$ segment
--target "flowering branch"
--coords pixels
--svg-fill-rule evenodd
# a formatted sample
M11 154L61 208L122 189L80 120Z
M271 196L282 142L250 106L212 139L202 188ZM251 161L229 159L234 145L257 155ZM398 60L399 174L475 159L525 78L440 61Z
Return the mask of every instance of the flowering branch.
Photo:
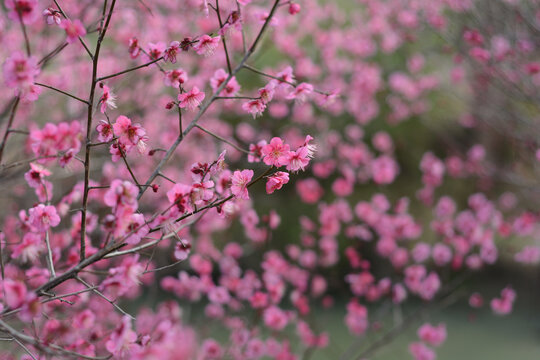
M198 213L202 211L217 207L231 200L236 197L233 195L229 195L229 196L220 200L217 200L209 204L197 209L192 212L185 214L174 220L175 223L181 221ZM260 181L270 173L273 169L273 167L269 167L267 170L251 181L245 186L248 188ZM152 228L149 232L157 231L162 226L158 226L160 227Z
M270 12L253 43L241 61L216 90L208 101L202 105L198 113L182 133L177 138L167 151L165 155L150 176L146 182L147 187L141 188L137 199L140 199L148 187L158 175L161 171L162 168L172 156L176 149L183 139L195 126L210 106L216 99L221 92L227 85L230 80L242 69L245 63L250 57L255 50L264 32L272 18L278 5L280 0L275 0Z
M109 25L116 2L116 0L112 0L108 15L103 28L98 37L95 51L92 59L93 63L92 72L92 78L88 103L87 118L86 140L84 166L85 167L84 184L81 219L80 261L82 262L86 258L86 224L89 186L90 168L91 134L92 128L93 110L95 90L97 83L97 77L98 63L101 46Z
M116 137L115 141L118 146L118 149L125 165L133 180L138 187L142 186L137 180L133 171L127 160L125 152L120 145L120 143ZM112 125L110 121L109 117L106 112L105 115L110 126L112 127Z
M92 54L84 40L81 36L78 36L78 38L80 42L89 56L92 61L94 60L94 55ZM57 0L53 0L59 11L65 19L70 20L69 18L60 5Z

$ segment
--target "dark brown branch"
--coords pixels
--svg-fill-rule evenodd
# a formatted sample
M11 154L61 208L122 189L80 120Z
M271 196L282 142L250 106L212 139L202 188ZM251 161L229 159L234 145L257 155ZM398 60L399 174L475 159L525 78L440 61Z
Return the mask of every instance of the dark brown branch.
M105 36L110 23L116 0L113 0L103 28L98 37L96 47L93 58L92 75L92 80L88 103L86 141L84 166L85 170L84 181L84 186L81 219L80 259L82 263L86 256L86 246L85 242L86 234L86 226L89 186L91 139L90 139L92 127L94 98L97 81L98 61L102 42Z
M21 10L18 10L17 13L18 13L19 21L21 25L21 29L24 37L25 43L25 47L27 55L29 58L31 56L31 52L29 39L27 34L26 27L23 20L21 12Z
M98 82L111 78L125 74L142 68L147 67L163 59L163 57L159 57L161 58L156 59L144 64L127 69L110 75L108 75L101 77L96 80Z
M6 129L4 133L2 141L0 144L0 163L2 162L3 154L7 140L9 135L9 131L8 131L12 126L13 122L18 106L20 102L20 97L17 97L13 105L7 125Z
M76 96L68 93L52 86L36 82L34 84L42 87L50 89L65 95L69 97L79 101L83 103L88 105L88 101L87 101Z
M200 129L202 131L225 143L231 146L237 150L243 152L247 154L250 154L251 152L247 150L242 148L226 139L206 129L199 125L196 125L196 127Z
M226 55L226 59L228 72L231 75L232 71L231 63L226 41L225 36L221 37L223 43L225 55ZM220 11L219 0L216 0L216 11L220 27L222 29L224 24L223 24Z

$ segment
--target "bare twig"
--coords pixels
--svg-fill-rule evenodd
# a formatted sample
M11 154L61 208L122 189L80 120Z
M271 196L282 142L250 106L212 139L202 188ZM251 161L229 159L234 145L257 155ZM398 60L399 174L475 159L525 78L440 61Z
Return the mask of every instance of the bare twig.
M88 105L88 101L87 101L76 96L68 93L55 87L40 83L36 82L34 84L42 87L50 89L65 95L81 102Z
M20 97L17 96L12 108L10 115L5 132L4 133L2 141L0 144L0 164L2 161L4 148L7 141L9 135L9 131L8 131L12 126L13 122L18 106L20 102Z
M247 154L248 154L252 153L248 150L242 148L226 139L206 129L199 125L196 125L196 127L200 129L202 131L225 143L231 146L237 150L243 152Z
M131 315L125 311L113 301L108 298L102 293L93 286L88 283L79 277L77 275L76 280L80 282L84 285L89 289L93 288L92 289L92 291L102 298L108 302L120 312L124 315L128 316L129 317L134 320L135 318Z
M19 17L19 21L21 25L21 29L24 37L25 43L25 47L27 55L29 58L31 56L31 52L29 39L27 34L26 27L23 20L21 10L19 9L17 9L18 17Z
M54 267L53 256L51 246L50 247L49 233L50 232L46 231L45 238L45 240L47 248L47 263L50 275L51 280L52 279L56 277L56 273Z
M223 43L225 55L226 55L226 59L228 72L229 74L233 72L232 71L231 63L226 41L225 36L221 37ZM220 27L222 29L224 24L223 24L220 11L219 0L216 0L216 11Z
M358 355L352 357L357 360L365 359L372 356L377 351L384 346L389 343L411 326L415 324L417 320L426 314L438 309L442 309L452 304L459 299L460 292L456 292L470 275L470 273L466 272L453 283L449 285L445 295L441 296L438 300L426 305L421 306L404 320L386 333ZM354 352L357 346L355 345L341 355L340 360L346 359L348 356L352 355L351 352Z
M92 286L94 287L88 287L82 290L76 291L70 293L54 296L48 299L42 301L42 303L45 303L73 296L81 294L92 291L98 288L97 286Z
M78 358L92 360L105 360L110 358L110 356L100 357L94 357L81 354L73 351L67 350L59 346L54 344L50 344L46 345L34 338L16 330L5 322L0 319L0 330L10 334L13 338L30 345L49 355L57 356L60 355L67 355Z
M29 355L32 359L37 360L38 360L34 354L19 340L15 337L12 339Z
M186 260L180 260L170 264L157 268L143 271L143 274L158 272L166 269L171 268L185 261Z
M127 69L119 72L101 77L95 80L98 82L111 78L118 76L146 67L158 62L164 58L162 57L159 58L151 61L144 64Z

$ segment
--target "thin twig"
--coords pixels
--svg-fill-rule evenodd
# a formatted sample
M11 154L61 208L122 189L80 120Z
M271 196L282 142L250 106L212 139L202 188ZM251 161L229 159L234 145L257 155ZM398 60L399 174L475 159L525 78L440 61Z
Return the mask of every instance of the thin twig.
M225 55L226 55L226 59L228 72L230 75L232 72L232 68L227 46L225 37L224 34L221 38L223 43ZM223 23L221 17L220 9L219 4L219 0L216 0L216 11L220 28L223 28Z
M12 108L10 115L4 135L1 143L0 144L0 165L3 157L3 153L9 134L8 130L12 127L13 122L18 106L20 102L20 98L21 97L17 96Z
M38 360L34 354L19 340L15 337L12 339L29 355L32 359L37 360Z
M42 87L50 89L65 95L81 102L88 105L88 101L87 101L76 96L68 93L64 91L49 85L44 84L36 82L34 84Z
M163 59L163 57L159 57L161 58L156 59L144 64L127 69L119 72L101 77L95 80L98 82L111 78L125 74L142 68L147 67Z
M131 315L125 311L114 302L108 298L102 293L93 286L88 283L79 277L77 275L76 280L80 282L88 288L95 288L92 291L115 307L118 311L134 320L135 318Z
M437 303L433 302L430 304L421 306L409 316L399 324L394 327L373 343L359 355L354 356L354 359L359 360L368 358L382 347L390 342L405 330L414 324L422 316L434 310L444 308L455 302L459 297L457 291L459 288L470 275L472 273L468 272L457 279L455 283L449 285L449 287L444 296L440 297ZM340 358L340 360L345 359L351 351L346 351Z
M196 127L200 129L202 131L225 143L231 146L237 150L243 152L247 154L251 154L251 152L247 150L242 148L226 139L208 130L197 124Z
M176 182L168 177L162 173L159 173L158 176L159 176L170 182L174 184L176 184Z
M105 256L104 258L110 258L136 253L140 251L148 248L158 244L164 240L175 236L177 232L192 225L201 219L204 213L196 219L188 223L183 224L173 231L157 239L155 239L149 242L127 250L120 251L116 251Z
M158 272L175 266L185 261L186 260L180 260L170 264L157 268L143 271L145 272L142 273L144 274Z
M0 267L2 280L4 280L5 276L5 269L3 255L3 243L0 239ZM5 294L4 295L5 297Z
M67 42L63 42L54 49L48 54L43 57L38 63L42 68L45 67L49 60L50 60L68 46L68 44Z
M246 69L263 76L277 80L282 83L284 83L292 86L296 88L299 84L292 82L286 81L280 78L270 74L268 74L264 72L246 64L244 66L245 70ZM317 89L313 89L313 92L323 95L328 96L331 94Z
M256 97L238 96L220 96L215 98L217 99L215 100L228 100L241 99L252 100L256 100L260 99L260 97Z
M52 279L56 277L56 273L54 267L53 256L49 238L49 233L50 232L46 231L45 238L45 240L47 248L47 263L50 275L50 279Z
M25 42L25 46L27 55L29 57L31 56L31 52L29 39L27 34L26 27L23 20L21 11L19 8L17 11L19 19L19 21L21 25L21 27Z
M136 247L131 249L120 251L113 252L104 256L105 259L115 257L121 256L129 254L136 253L140 251L148 248L158 244L162 239L160 238Z
M92 291L98 288L98 286L94 286L92 287L88 287L84 289L65 294L54 296L48 299L43 300L42 303L45 303L73 296Z
M182 110L178 105L178 114L179 132L179 136L182 137L183 137L183 133L182 116Z
M245 33L243 24L241 27L242 42L243 48L243 52L246 53L247 51L247 46ZM241 7L238 1L239 0L236 0L236 2L238 14L241 20L242 15L241 8Z
M29 131L16 129L8 129L8 132L11 133L26 135L29 135L30 133Z
M37 157L35 157L30 159L18 161L10 164L0 165L0 171L2 171L15 167L27 164L34 161L44 159L52 159L56 158L61 155L58 154L56 155Z

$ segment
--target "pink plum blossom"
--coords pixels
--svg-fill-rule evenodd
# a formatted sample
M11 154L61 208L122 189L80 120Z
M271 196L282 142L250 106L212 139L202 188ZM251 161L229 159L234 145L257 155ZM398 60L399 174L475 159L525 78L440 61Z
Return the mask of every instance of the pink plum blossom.
M165 81L165 85L170 86L177 88L178 88L183 84L188 81L188 76L186 72L184 70L180 69L177 69L166 72L164 83Z
M282 138L275 137L271 139L270 143L262 147L261 153L263 156L263 162L268 165L279 167L285 165L289 164L289 153L290 148L288 144L284 144Z
M120 206L126 206L135 209L137 208L137 201L136 197L138 193L138 189L135 185L128 181L123 181L119 179L114 179L111 183L109 190L105 193L104 198L104 203L108 206L114 208Z
M54 25L52 24L60 25L61 23L62 18L61 17L61 13L57 10L53 8L47 8L42 13L45 18L48 25Z
M288 183L289 181L289 175L288 173L279 171L268 177L268 179L266 185L266 190L267 194L271 194L276 190L277 190L281 189L283 185Z
M37 0L5 0L5 7L9 10L8 17L12 20L17 22L21 21L25 24L30 24L34 22L37 18L39 14L38 4Z
M227 82L225 86L220 95L230 97L234 96L238 92L240 91L240 86L235 77L233 75ZM228 76L227 72L223 69L219 69L215 71L214 76L210 80L210 85L215 93L219 87L227 80Z
M242 106L243 110L249 113L255 118L262 115L262 114L266 108L266 105L262 99L255 99L244 103Z
M435 352L424 344L420 342L414 342L409 345L409 351L414 358L416 360L435 360L436 356Z
M206 35L200 37L198 42L194 46L195 51L200 55L208 57L213 55L221 40L220 36L213 37Z
M164 60L172 63L176 63L177 52L178 53L180 49L180 43L177 41L172 41L169 46L164 52Z
M249 199L249 196L247 187L252 178L254 173L253 170L244 170L240 171L238 170L233 173L231 180L231 191L233 195L241 199Z
M3 66L3 74L5 83L8 87L15 88L22 90L28 89L34 82L36 77L40 71L38 67L36 58L32 57L26 57L22 52L16 51L7 59Z
M266 309L263 314L263 318L265 325L271 329L276 330L281 330L287 326L288 321L288 317L286 313L281 309L275 306L273 306Z
M378 184L388 184L393 182L399 171L399 168L396 162L390 156L383 155L376 159L372 163L372 170L373 180Z
M195 85L190 91L186 93L182 93L178 95L179 105L180 108L186 108L189 110L193 110L200 106L205 97L205 93L200 91Z
M65 30L67 37L66 41L71 44L77 41L79 37L84 37L86 34L86 30L84 26L79 19L72 21L68 19L63 19L59 26Z
M440 324L436 326L432 326L431 324L427 323L423 325L418 329L418 336L423 342L436 347L440 346L446 339L447 333L445 324Z
M35 230L39 232L43 232L47 231L51 227L56 227L60 222L60 218L55 207L51 205L40 204L35 207L29 209L29 221L31 225Z

